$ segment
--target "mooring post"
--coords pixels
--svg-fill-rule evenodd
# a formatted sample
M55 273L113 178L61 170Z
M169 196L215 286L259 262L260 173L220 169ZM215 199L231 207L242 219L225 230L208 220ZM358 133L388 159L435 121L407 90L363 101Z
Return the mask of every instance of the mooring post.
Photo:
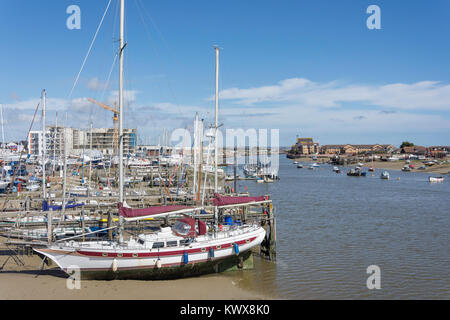
M276 223L275 218L273 212L273 207L271 203L269 206L269 212L270 216L269 225L270 230L269 239L269 248L268 248L270 260L275 262L276 256Z

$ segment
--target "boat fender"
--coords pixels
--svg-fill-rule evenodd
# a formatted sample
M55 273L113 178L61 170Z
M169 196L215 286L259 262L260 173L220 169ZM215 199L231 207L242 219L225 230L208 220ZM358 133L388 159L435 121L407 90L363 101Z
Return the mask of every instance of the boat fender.
M118 264L117 259L114 259L112 264L112 268L113 272L117 272L118 268Z
M233 245L235 254L238 255L239 255L239 247L237 243L234 243Z
M186 252L184 252L183 257L183 261L185 265L188 264L189 260L188 253Z
M209 249L209 256L211 259L214 258L214 250L211 246Z
M161 266L161 261L159 257L158 260L156 262L156 266L159 270L160 269L162 265Z

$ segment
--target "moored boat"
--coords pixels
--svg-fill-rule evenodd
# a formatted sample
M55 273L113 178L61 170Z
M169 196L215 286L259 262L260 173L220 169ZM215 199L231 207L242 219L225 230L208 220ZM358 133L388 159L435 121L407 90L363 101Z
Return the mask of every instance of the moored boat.
M358 167L354 169L351 169L348 173L347 171L347 176L366 176L366 172L361 171L361 169L359 169Z
M341 173L341 170L336 166L334 166L333 169L334 172L337 173Z
M380 176L381 179L389 179L390 177L390 176L389 172L385 171L383 171Z
M429 182L444 182L444 177L441 176L437 177L431 177L430 175L429 180Z
M142 209L131 209L119 203L119 212L125 221L134 221L171 215L186 215L176 221L171 227L161 226L158 232L151 234L141 234L128 240L118 240L79 242L67 239L43 248L34 248L35 251L51 259L64 271L68 273L73 271L72 267L77 266L83 279L167 279L216 272L222 263L229 261L236 261L237 256L248 254L249 250L256 246L260 245L266 236L266 231L259 224L225 225L209 225L201 219L195 219L185 214L196 212L201 209L182 206L172 206L154 207ZM218 208L229 206L264 203L268 201L265 197L223 197L216 194L214 201Z

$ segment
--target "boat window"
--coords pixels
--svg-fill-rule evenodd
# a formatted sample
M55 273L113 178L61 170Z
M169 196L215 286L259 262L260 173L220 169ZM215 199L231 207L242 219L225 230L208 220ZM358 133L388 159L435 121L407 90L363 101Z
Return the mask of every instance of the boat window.
M190 244L191 240L192 239L183 239L179 241L180 243L180 245L186 245Z
M174 247L178 245L178 241L167 241L166 246L169 247Z
M141 239L139 239L138 242L139 244L144 245L145 241Z
M189 232L191 228L191 226L183 222L179 221L177 221L173 226L173 231L174 231L179 234L184 236L189 234Z
M164 242L154 242L152 248L163 248L164 246Z

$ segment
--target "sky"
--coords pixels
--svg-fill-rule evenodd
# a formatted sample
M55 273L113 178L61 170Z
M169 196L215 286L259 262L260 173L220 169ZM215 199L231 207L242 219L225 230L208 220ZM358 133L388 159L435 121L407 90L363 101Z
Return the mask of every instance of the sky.
M192 129L195 112L209 125L214 121L215 62L214 44L220 47L220 104L219 121L223 129L278 129L281 147L295 144L296 136L311 137L321 144L367 144L376 143L400 145L402 141L410 141L418 145L450 145L450 1L308 0L224 0L126 0L125 49L125 89L124 126L138 129L140 143L156 144L163 132L181 128ZM112 113L90 103L88 96L112 106L118 97L118 66L117 61L119 22L119 0L3 0L0 12L0 37L4 40L0 54L0 101L2 105L6 140L24 140L31 125L34 130L41 130L40 111L33 117L43 89L47 91L47 124L63 123L67 126L89 128L91 121L94 127L112 127ZM381 29L369 29L366 22L372 14L366 11L371 4L380 7ZM80 29L68 29L67 22L73 13L66 10L71 4L80 7ZM106 15L79 78L75 81L107 6Z

